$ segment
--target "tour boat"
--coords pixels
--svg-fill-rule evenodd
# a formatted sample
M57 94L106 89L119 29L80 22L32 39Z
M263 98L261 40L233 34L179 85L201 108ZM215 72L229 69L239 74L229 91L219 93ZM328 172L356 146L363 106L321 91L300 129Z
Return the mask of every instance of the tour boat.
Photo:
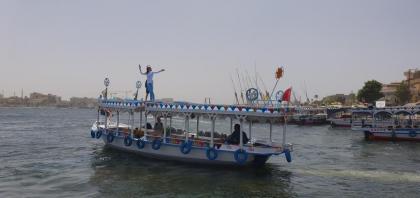
M108 99L106 95L98 100L97 119L91 130L91 137L103 140L106 146L127 152L132 152L147 157L159 159L205 164L246 166L253 165L260 166L265 164L270 157L284 154L287 162L291 162L291 154L294 145L286 142L286 123L282 124L283 128L282 137L273 138L273 125L278 124L280 120L287 120L289 109L281 104L260 107L239 105L220 105L180 103L151 102L135 100ZM246 127L250 141L244 142L243 133L240 133L239 141L236 145L226 141L227 135L233 132L233 123L238 123L242 132ZM269 131L267 140L257 140L253 135L253 127L254 123L267 124ZM216 132L215 127L218 122L224 122L229 123L230 120L230 130L225 134ZM147 120L151 117L155 120L160 119L163 126L158 129L150 127ZM184 127L180 130L173 127L173 118L179 118L185 121ZM200 131L200 123L204 120L211 122L211 130L206 132ZM128 123L122 124L120 117L122 113L128 115L129 119ZM196 121L197 126L192 130L189 125L191 121ZM281 139L281 142L275 142L274 139ZM108 90L109 79L106 84Z
M357 131L363 132L366 140L389 140L396 141L400 140L407 141L420 141L420 122L418 122L418 116L420 113L420 106L414 107L403 107L381 108L360 109L356 109L352 110L352 130Z

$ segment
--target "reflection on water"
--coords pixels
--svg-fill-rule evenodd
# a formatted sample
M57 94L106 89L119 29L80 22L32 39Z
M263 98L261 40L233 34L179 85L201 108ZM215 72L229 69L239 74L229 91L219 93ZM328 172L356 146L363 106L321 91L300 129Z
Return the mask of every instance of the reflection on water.
M206 166L197 166L190 164L166 161L158 161L151 159L141 157L134 154L124 153L106 147L104 150L95 154L95 159L92 164L95 170L90 182L98 186L101 196L133 196L137 195L162 196L198 196L203 197L216 196L220 197L223 196L234 197L238 196L283 197L293 197L293 190L290 185L291 172L283 171L276 165L268 165L260 169L231 167L219 166L220 167Z

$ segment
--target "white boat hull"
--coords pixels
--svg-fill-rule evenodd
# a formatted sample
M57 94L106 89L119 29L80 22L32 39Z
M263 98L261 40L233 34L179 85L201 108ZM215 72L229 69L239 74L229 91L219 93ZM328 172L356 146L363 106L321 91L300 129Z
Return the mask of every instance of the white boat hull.
M259 148L253 147L243 147L247 152L247 157L246 161L242 163L238 163L235 158L235 151L239 149L239 147L235 145L223 145L218 149L216 149L217 153L217 158L213 160L209 160L207 156L207 147L197 147L193 146L188 154L183 154L180 149L180 145L176 144L166 143L162 142L160 148L156 150L152 148L152 141L145 141L145 145L144 148L139 149L137 145L137 139L133 139L131 146L126 146L124 142L124 136L115 136L111 143L108 142L106 132L100 137L106 145L119 150L132 152L146 157L168 160L206 164L231 165L247 166L248 165L262 165L273 155L277 155L285 152L277 150L277 153L261 154L263 153L252 153L254 152L258 152Z

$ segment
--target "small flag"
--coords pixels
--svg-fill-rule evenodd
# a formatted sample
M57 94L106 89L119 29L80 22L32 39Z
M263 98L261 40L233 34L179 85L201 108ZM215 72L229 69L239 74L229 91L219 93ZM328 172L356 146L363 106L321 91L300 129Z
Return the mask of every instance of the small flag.
M284 91L284 93L282 99L282 101L285 101L290 102L291 93L292 89L292 87L289 88Z

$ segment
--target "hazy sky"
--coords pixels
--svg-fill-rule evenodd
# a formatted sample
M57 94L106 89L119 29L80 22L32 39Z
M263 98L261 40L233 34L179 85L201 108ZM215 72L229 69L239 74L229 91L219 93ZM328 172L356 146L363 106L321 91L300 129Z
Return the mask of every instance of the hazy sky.
M111 91L133 90L137 79L145 80L144 76L139 75L137 65L153 65L155 71L163 68L167 71L155 76L155 92L158 98L164 97L201 102L207 97L211 97L215 103L233 103L233 91L230 74L234 74L236 82L236 69L247 70L253 78L255 62L258 72L264 79L266 86L272 88L275 82L274 71L277 66L285 66L285 77L278 83L281 90L293 85L296 95L304 97L305 85L310 97L316 94L323 96L330 94L356 92L366 80L376 79L384 83L402 80L404 71L410 68L420 68L420 0L350 0L346 1L326 0L229 1L225 0L215 1L106 1L102 0L36 1L0 0L0 89L10 96L15 89L18 96L22 87L26 95L32 91L57 94L67 98L71 96L83 96L96 97L103 88L103 77L111 78Z

